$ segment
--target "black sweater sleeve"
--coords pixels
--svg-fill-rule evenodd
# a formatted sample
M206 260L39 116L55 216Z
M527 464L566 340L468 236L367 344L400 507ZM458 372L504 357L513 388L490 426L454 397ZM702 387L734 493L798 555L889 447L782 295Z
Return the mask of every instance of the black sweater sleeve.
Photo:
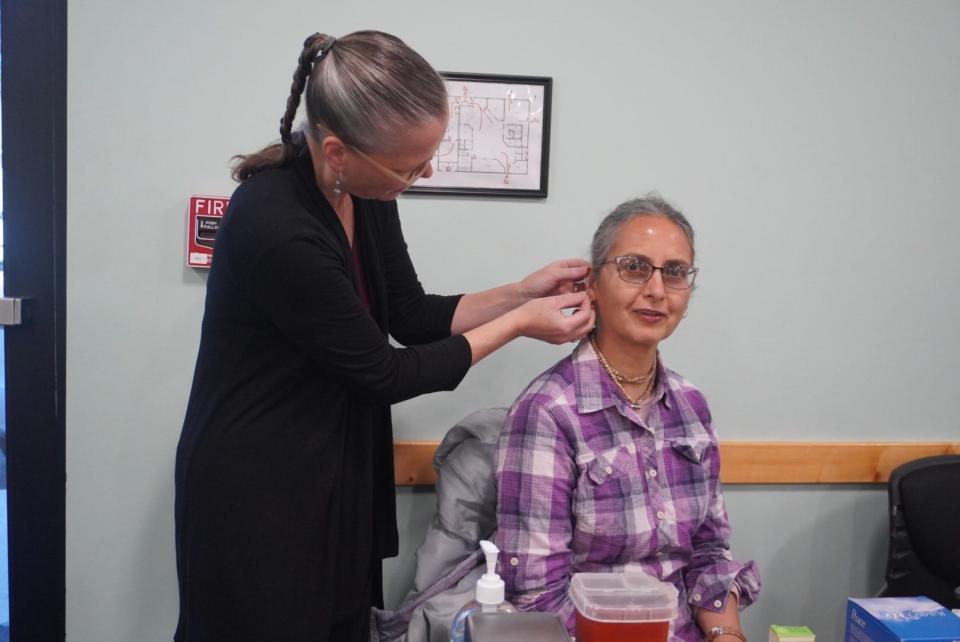
M263 252L250 272L251 295L278 329L297 345L331 377L360 393L382 402L395 403L424 393L454 389L462 379L471 364L471 352L468 343L462 334L416 347L398 348L392 347L373 319L363 307L339 256L314 238L296 236Z
M399 217L394 202L391 212L382 214L383 252L384 274L389 302L389 319L390 333L403 345L423 344L450 336L453 316L462 295L445 295L426 294L413 266L402 231Z

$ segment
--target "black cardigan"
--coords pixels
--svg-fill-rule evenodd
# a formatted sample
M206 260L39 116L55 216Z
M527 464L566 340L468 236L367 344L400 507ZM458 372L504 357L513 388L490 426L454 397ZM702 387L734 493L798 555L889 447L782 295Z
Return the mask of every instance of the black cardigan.
M369 313L360 302L349 244L337 216L318 189L306 149L294 164L254 175L236 188L219 232L208 283L199 354L176 461L176 538L181 611L176 640L183 642L265 640L314 642L325 639L329 624L363 609L371 564L398 552L390 405L417 395L456 387L471 364L470 346L463 336L449 336L452 317L460 296L425 295L408 255L395 204L354 198L356 232L371 300ZM390 345L388 333L407 348Z

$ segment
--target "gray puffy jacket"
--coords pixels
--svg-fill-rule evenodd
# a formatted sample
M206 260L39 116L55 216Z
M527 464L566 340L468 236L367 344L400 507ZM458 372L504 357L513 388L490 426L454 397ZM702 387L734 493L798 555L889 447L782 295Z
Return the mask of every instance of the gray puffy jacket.
M458 610L473 598L476 581L484 571L483 558L478 546L481 539L492 539L496 528L495 447L507 414L506 407L476 411L463 419L446 434L435 454L437 511L423 543L418 549L414 585L400 606L394 611L373 609L371 615L371 642L448 642L451 622Z

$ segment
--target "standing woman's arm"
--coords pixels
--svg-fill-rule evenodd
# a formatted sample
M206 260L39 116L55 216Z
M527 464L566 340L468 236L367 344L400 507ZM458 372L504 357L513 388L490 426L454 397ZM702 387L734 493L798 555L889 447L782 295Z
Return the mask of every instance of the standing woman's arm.
M595 322L595 314L584 291L534 299L506 313L468 331L463 336L470 342L473 364L521 335L554 344L558 344L581 339L593 329ZM563 311L574 308L578 313L587 310L585 314L568 314Z
M553 343L563 343L581 338L594 327L594 314L584 293L573 294L572 282L587 275L587 263L579 260L559 261L546 266L517 283L473 294L462 295L457 301L453 297L425 294L408 254L399 219L395 210L383 216L383 257L390 311L390 332L401 343L412 345L462 332L470 345L473 364L517 337L525 336ZM563 312L572 308L588 309L588 314L568 314ZM449 305L456 302L451 321Z
M565 293L573 292L573 283L585 277L588 272L588 263L579 259L567 259L554 262L529 275L521 281L479 292L463 295L456 310L451 327L453 334L473 329L514 309L532 299Z
M395 403L421 394L456 388L471 365L471 347L463 336L454 336L427 344L403 348L392 346L362 304L355 290L352 279L340 256L320 239L305 235L280 241L251 257L250 253L228 258L233 262L248 262L244 268L251 296L260 309L281 332L333 379L361 394L389 403Z

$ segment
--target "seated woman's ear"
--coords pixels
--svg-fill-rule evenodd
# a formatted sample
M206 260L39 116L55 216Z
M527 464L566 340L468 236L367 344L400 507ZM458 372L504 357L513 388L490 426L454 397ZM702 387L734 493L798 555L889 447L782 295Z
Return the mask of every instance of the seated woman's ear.
M597 271L591 267L590 271L587 276L583 279L584 289L588 296L592 307L596 308L597 301L596 280L598 276Z
M592 281L587 287L586 291L592 307L595 308L597 307L597 295L595 290Z

